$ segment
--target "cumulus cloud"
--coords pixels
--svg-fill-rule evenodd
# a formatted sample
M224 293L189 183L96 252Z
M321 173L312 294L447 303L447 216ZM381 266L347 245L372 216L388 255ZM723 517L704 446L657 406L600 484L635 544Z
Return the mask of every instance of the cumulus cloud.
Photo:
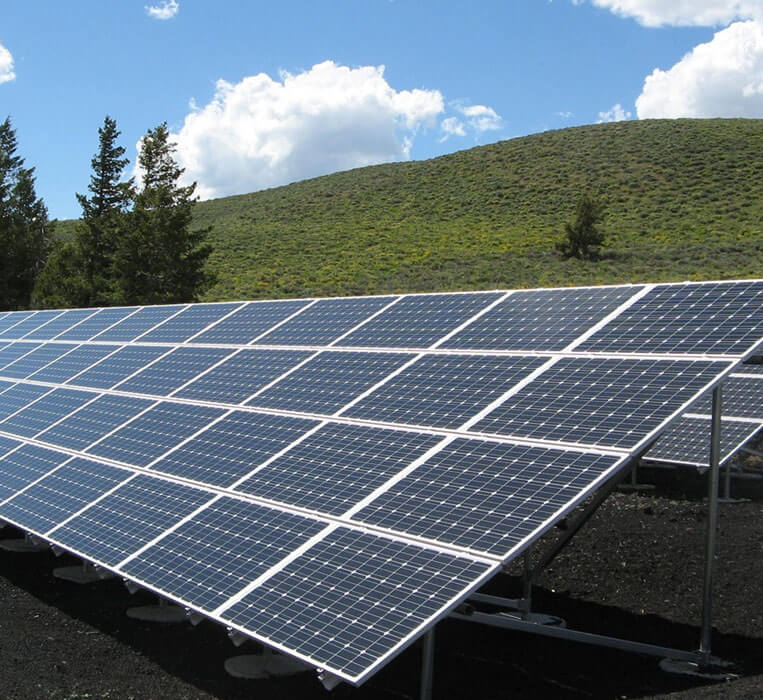
M179 12L179 2L176 0L166 0L156 5L150 5L145 7L147 14L154 19L163 20L168 20L174 17Z
M638 118L715 117L738 117L763 118L763 22L748 21L735 23L716 33L711 41L697 46L666 72L657 68L646 79L641 93L635 102Z
M634 19L644 26L655 27L666 25L681 26L716 26L725 25L735 20L759 19L763 21L763 0L589 0L596 6L607 9L621 16ZM573 0L574 4L581 4L581 0Z
M9 50L0 43L0 84L14 80L16 76L14 69L14 64L13 57Z
M440 126L442 135L440 140L444 141L453 136L464 137L470 132L476 136L487 131L493 131L501 129L503 125L503 119L491 108L484 105L474 105L466 106L454 103L453 108L461 117L454 116L443 119Z
M599 112L597 123L601 123L623 121L631 118L632 115L630 111L625 110L620 103L615 103L610 110Z
M235 84L222 80L218 81L213 99L201 108L194 106L173 138L177 142L177 160L186 169L185 180L198 182L198 193L203 199L262 189L324 174L368 165L407 159L416 133L421 128L433 126L445 108L442 94L436 90L396 90L384 79L384 67L365 66L353 69L327 61L298 74L282 73L277 81L263 73L245 78ZM475 119L488 116L474 114Z

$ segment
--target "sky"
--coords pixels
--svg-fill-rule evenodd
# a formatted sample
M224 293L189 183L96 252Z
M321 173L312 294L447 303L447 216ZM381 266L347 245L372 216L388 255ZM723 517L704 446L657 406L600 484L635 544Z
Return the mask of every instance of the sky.
M763 0L474 0L470 2L410 0L281 0L276 3L241 0L162 0L106 2L102 0L4 0L0 6L0 119L10 115L26 165L35 167L38 194L44 198L52 218L72 218L81 215L74 193L86 193L100 127L106 114L116 119L133 175L140 136L163 121L168 124L187 183L195 182L201 199L255 191L337 171L384 162L425 159L484 144L552 129L624 119L699 117L763 117Z

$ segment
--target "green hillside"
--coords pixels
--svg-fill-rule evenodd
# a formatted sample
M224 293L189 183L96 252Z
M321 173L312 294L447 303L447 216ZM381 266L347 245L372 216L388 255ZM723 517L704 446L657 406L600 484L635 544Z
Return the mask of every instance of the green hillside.
M197 206L197 223L214 225L212 262L220 283L207 295L209 299L361 294L401 291L449 290L761 276L763 256L763 120L656 120L623 122L566 129L518 138L421 162L396 163L353 170L256 193L203 202ZM593 263L562 259L553 248L583 191L599 192L607 207L606 230L609 242L602 260Z

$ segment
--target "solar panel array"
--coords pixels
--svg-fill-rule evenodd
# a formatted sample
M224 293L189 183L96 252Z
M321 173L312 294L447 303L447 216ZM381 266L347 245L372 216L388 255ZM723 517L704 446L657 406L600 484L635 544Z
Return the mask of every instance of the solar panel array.
M739 366L723 384L720 455L721 464L726 463L746 444L752 440L763 428L763 365L758 362L748 362ZM645 456L651 462L665 463L705 468L709 467L709 433L711 417L711 402L709 397L704 397L695 403L681 419L662 434L655 445Z
M763 340L763 281L742 281L208 304L0 313L0 518L225 625L354 683L363 682L642 451L700 396L720 381Z

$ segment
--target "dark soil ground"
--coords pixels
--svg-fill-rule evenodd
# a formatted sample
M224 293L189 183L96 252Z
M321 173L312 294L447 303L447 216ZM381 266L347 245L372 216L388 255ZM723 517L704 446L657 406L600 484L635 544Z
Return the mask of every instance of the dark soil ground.
M255 643L234 649L221 627L210 623L156 626L126 618L125 608L152 601L143 592L132 597L117 579L81 587L53 579L52 568L73 562L47 552L27 555L0 553L0 698L215 698L392 700L418 697L420 650L415 644L357 690L344 684L329 694L311 673L273 681L240 681L226 676L223 661L235 653L256 653ZM735 662L738 680L717 682L665 673L658 668L658 659L450 620L437 626L434 698L482 700L500 698L623 698L638 697L705 698L763 698L763 497L749 502L721 507L715 595L713 654ZM692 489L692 480L677 484L670 478L654 492L629 494L614 493L540 578L534 593L534 609L565 617L569 627L688 649L699 646L706 506ZM519 578L504 575L491 582L488 591L507 596L519 595ZM18 535L7 528L2 537Z

